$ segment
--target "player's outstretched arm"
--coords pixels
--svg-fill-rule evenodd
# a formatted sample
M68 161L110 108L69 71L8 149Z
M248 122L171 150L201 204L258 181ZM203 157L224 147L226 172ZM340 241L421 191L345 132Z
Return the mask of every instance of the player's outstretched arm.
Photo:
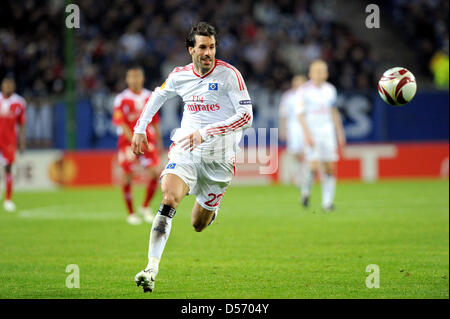
M346 139L344 131L342 124L342 120L339 112L337 108L333 108L332 114L333 120L335 127L337 136L338 144L341 149L345 148L346 144Z
M313 146L314 144L314 140L313 142L312 136L307 126L304 114L299 114L297 116L304 133L306 143L310 146Z
M168 99L175 96L177 94L173 83L173 77L169 76L169 78L159 87L154 91L148 100L140 117L135 126L134 130L135 136L137 132L137 134L146 136L146 129L148 125L161 107L166 101Z
M287 122L285 117L279 119L279 137L280 141L285 142L286 142L287 136L286 122Z
M295 113L304 133L305 142L311 147L314 145L314 141L311 134L307 124L305 115L306 113L306 106L304 103L304 90L300 87L301 88L297 89L295 97L297 102L296 101Z
M225 120L210 124L199 130L199 132L203 140L205 140L210 137L220 135L225 135L228 133L245 129L251 126L253 119L252 103L244 82L240 73L236 69L236 73L232 73L228 84L227 91L228 96L236 112L236 114Z
M281 101L279 105L279 137L280 141L285 142L286 142L287 136L287 117L288 115L286 101L286 93L284 93L281 98Z
M25 151L26 143L25 125L20 125L19 128L19 147L20 153L23 153Z
M156 148L161 157L161 155L163 152L163 145L162 136L161 132L160 125L159 123L154 123L154 126L156 134Z

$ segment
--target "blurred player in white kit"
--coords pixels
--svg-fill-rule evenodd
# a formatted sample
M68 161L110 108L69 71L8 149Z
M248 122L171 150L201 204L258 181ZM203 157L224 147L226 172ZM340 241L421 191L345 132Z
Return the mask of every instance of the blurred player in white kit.
M303 174L308 174L309 168L305 160L305 151L303 135L303 129L300 124L296 115L296 106L297 108L296 93L297 89L307 81L306 75L295 75L291 81L291 88L283 93L280 100L279 111L279 120L280 140L286 143L286 155L287 159L286 162L289 167L289 174L291 183L293 183L297 186L300 187Z
M159 262L170 233L172 220L179 204L186 194L196 195L196 200L191 215L191 222L196 232L200 232L213 222L217 215L219 206L235 172L235 157L242 134L242 130L251 126L253 116L251 101L243 79L239 71L231 65L215 58L217 42L217 33L213 26L203 21L192 27L186 39L186 46L192 58L192 63L182 67L175 68L164 83L153 93L136 125L132 142L132 146L134 154L142 154L146 142L145 129L156 113L166 100L177 95L183 99L184 109L181 126L171 138L173 142L170 148L169 161L161 175L162 203L154 219L150 237L147 267L136 275L135 280L136 284L143 287L144 292L154 290L154 282L159 269Z
M346 144L346 140L339 111L336 106L337 94L335 87L327 81L328 77L328 68L326 63L321 60L316 60L311 63L309 70L309 78L311 79L297 90L297 113L299 121L303 129L306 146L306 158L310 166L311 173L305 176L302 182L301 194L303 206L308 207L311 191L315 178L321 170L322 204L323 210L328 211L334 210L334 199L336 186L335 165L338 159L337 147L344 148Z

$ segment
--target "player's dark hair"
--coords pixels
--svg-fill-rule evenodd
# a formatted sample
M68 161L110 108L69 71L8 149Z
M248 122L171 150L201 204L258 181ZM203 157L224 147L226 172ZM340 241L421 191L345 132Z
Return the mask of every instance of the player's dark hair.
M216 47L218 46L218 30L212 25L206 22L200 22L195 25L192 25L192 26L185 40L185 42L186 48L193 47L195 47L195 36L198 35L207 36L209 37L214 36Z
M15 84L16 82L14 76L13 76L9 74L7 75L3 78L1 82L7 81L11 81Z
M142 72L144 74L145 74L144 69L141 65L136 64L132 64L127 67L127 71L134 70L138 70Z

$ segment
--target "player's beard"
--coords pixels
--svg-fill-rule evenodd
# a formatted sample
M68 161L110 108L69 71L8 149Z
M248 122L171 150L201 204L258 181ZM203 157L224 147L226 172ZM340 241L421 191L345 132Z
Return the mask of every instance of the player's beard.
M141 93L142 89L142 86L138 85L134 86L131 87L131 88L133 92L138 93L138 94Z
M207 57L203 58L200 58L199 64L201 73L203 75L209 72L212 68L214 64L214 58L209 57L205 58ZM209 65L204 65L203 62L205 60L209 61Z
M14 91L3 91L1 92L4 97L4 98L8 98L12 95Z

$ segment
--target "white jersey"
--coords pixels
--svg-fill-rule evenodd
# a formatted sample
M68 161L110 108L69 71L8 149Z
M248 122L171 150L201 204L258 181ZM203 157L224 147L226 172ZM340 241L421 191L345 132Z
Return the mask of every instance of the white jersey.
M205 75L201 76L195 72L192 63L182 67L176 67L161 86L157 88L148 101L134 129L136 133L144 134L147 126L151 121L153 117L166 100L177 95L181 97L184 103L184 111L180 127L171 138L175 143L198 129L205 141L193 150L192 154L205 159L216 160L232 158L238 150L238 145L242 136L242 130L251 126L253 115L251 101L243 79L239 71L232 66L216 58L213 68Z
M308 81L297 90L296 95L297 103L299 103L297 109L297 114L304 114L307 126L313 137L317 136L321 137L326 136L335 136L335 130L332 113L332 108L336 106L337 94L335 87L331 84L325 81L320 87L315 85L312 81Z
M285 119L287 124L286 128L287 132L286 136L287 140L287 149L292 152L300 152L303 147L303 130L297 116L296 111L297 106L296 95L296 91L297 90L293 89L288 90L282 95L279 108L279 117Z

